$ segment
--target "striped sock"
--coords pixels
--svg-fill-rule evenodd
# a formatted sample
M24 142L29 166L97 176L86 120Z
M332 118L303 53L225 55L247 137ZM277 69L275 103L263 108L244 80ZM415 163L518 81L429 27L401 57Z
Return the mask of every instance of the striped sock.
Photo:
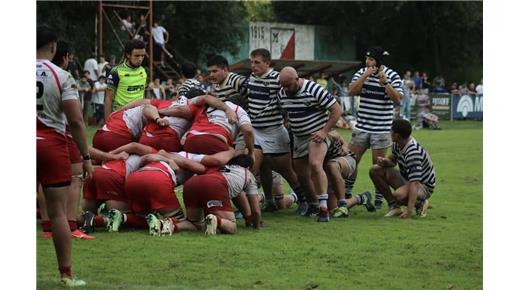
M342 199L338 200L338 207L346 207L347 203L346 199Z
M380 190L375 189L375 200L377 201L381 201L381 203L383 199L383 195L378 191Z
M352 192L356 178L354 177L349 176L344 180L345 188L345 195L346 199L348 199L352 197Z

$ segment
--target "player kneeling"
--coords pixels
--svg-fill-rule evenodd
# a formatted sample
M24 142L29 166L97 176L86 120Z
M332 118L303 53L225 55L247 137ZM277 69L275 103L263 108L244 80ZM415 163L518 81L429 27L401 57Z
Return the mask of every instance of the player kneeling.
M247 155L240 155L233 158L226 166L216 169L210 169L206 174L192 177L184 185L183 196L186 207L188 219L201 231L204 227L206 235L215 235L219 229L221 233L233 234L236 233L237 227L233 208L231 204L231 199L242 213L246 220L246 224L251 226L256 229L260 227L261 216L256 181L254 176L249 169L252 164L252 159Z

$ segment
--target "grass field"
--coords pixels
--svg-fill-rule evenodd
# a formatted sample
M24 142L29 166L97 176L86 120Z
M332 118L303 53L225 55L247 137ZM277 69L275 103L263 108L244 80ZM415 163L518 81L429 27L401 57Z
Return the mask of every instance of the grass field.
M73 268L75 275L87 281L89 289L449 289L481 289L483 285L483 180L483 143L482 122L458 121L443 123L443 131L422 130L413 132L414 137L431 153L437 175L437 186L430 202L431 207L426 218L406 220L382 218L386 210L368 213L364 207L354 208L348 219L332 220L328 223L317 223L313 219L293 216L294 208L264 215L265 227L258 231L248 230L240 220L238 234L207 237L200 233L182 233L169 237L150 237L145 230L125 230L119 233L95 232L96 241L73 240ZM57 265L52 241L43 239L37 232L37 289L56 289ZM370 155L364 155L354 192L373 190L368 174ZM351 133L344 130L343 135L349 139Z

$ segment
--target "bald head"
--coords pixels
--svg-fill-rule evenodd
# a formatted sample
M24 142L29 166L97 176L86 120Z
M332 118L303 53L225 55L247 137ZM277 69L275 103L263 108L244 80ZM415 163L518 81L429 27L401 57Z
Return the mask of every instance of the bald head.
M279 75L280 81L285 80L298 78L298 75L296 71L293 67L289 66L286 66L281 70Z
M293 93L297 92L299 88L299 83L298 85L299 79L298 74L294 68L290 66L285 66L280 72L279 76L280 84L284 90Z

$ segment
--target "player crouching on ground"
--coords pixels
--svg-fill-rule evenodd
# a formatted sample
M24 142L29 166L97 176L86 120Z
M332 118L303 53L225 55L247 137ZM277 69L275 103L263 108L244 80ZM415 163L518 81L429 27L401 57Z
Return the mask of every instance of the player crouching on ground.
M345 179L350 177L354 174L356 167L356 155L348 149L348 144L336 131L332 131L327 134L332 138L332 143L328 150L325 160L325 169L329 183L329 190L332 190L334 194L329 194L328 205L332 216L336 218L344 218L348 217L349 209L350 208L356 205L364 204L369 212L375 212L376 210L375 206L372 202L372 198L369 192L365 192L353 197L346 199L345 194L345 188L344 183Z
M392 150L392 154L386 158L379 157L376 164L370 169L370 176L375 186L382 193L390 205L391 209L384 217L400 216L402 218L409 218L412 214L414 207L418 216L424 217L429 204L428 200L433 193L435 186L435 172L432 161L429 155L417 141L411 136L412 128L410 123L405 120L394 120L391 127L391 135L393 143ZM406 205L407 207L403 213L399 205ZM397 163L399 166L399 170L394 168ZM392 187L395 191L392 193L389 187Z
M188 219L199 229L205 228L206 235L215 235L218 229L221 233L232 234L236 233L237 229L236 221L233 208L231 204L231 199L242 213L246 220L246 224L258 230L261 220L261 213L259 203L256 181L254 176L249 169L253 162L249 155L238 155L229 161L228 165L217 169L210 169L206 174L192 177L184 184L183 196L186 207Z

